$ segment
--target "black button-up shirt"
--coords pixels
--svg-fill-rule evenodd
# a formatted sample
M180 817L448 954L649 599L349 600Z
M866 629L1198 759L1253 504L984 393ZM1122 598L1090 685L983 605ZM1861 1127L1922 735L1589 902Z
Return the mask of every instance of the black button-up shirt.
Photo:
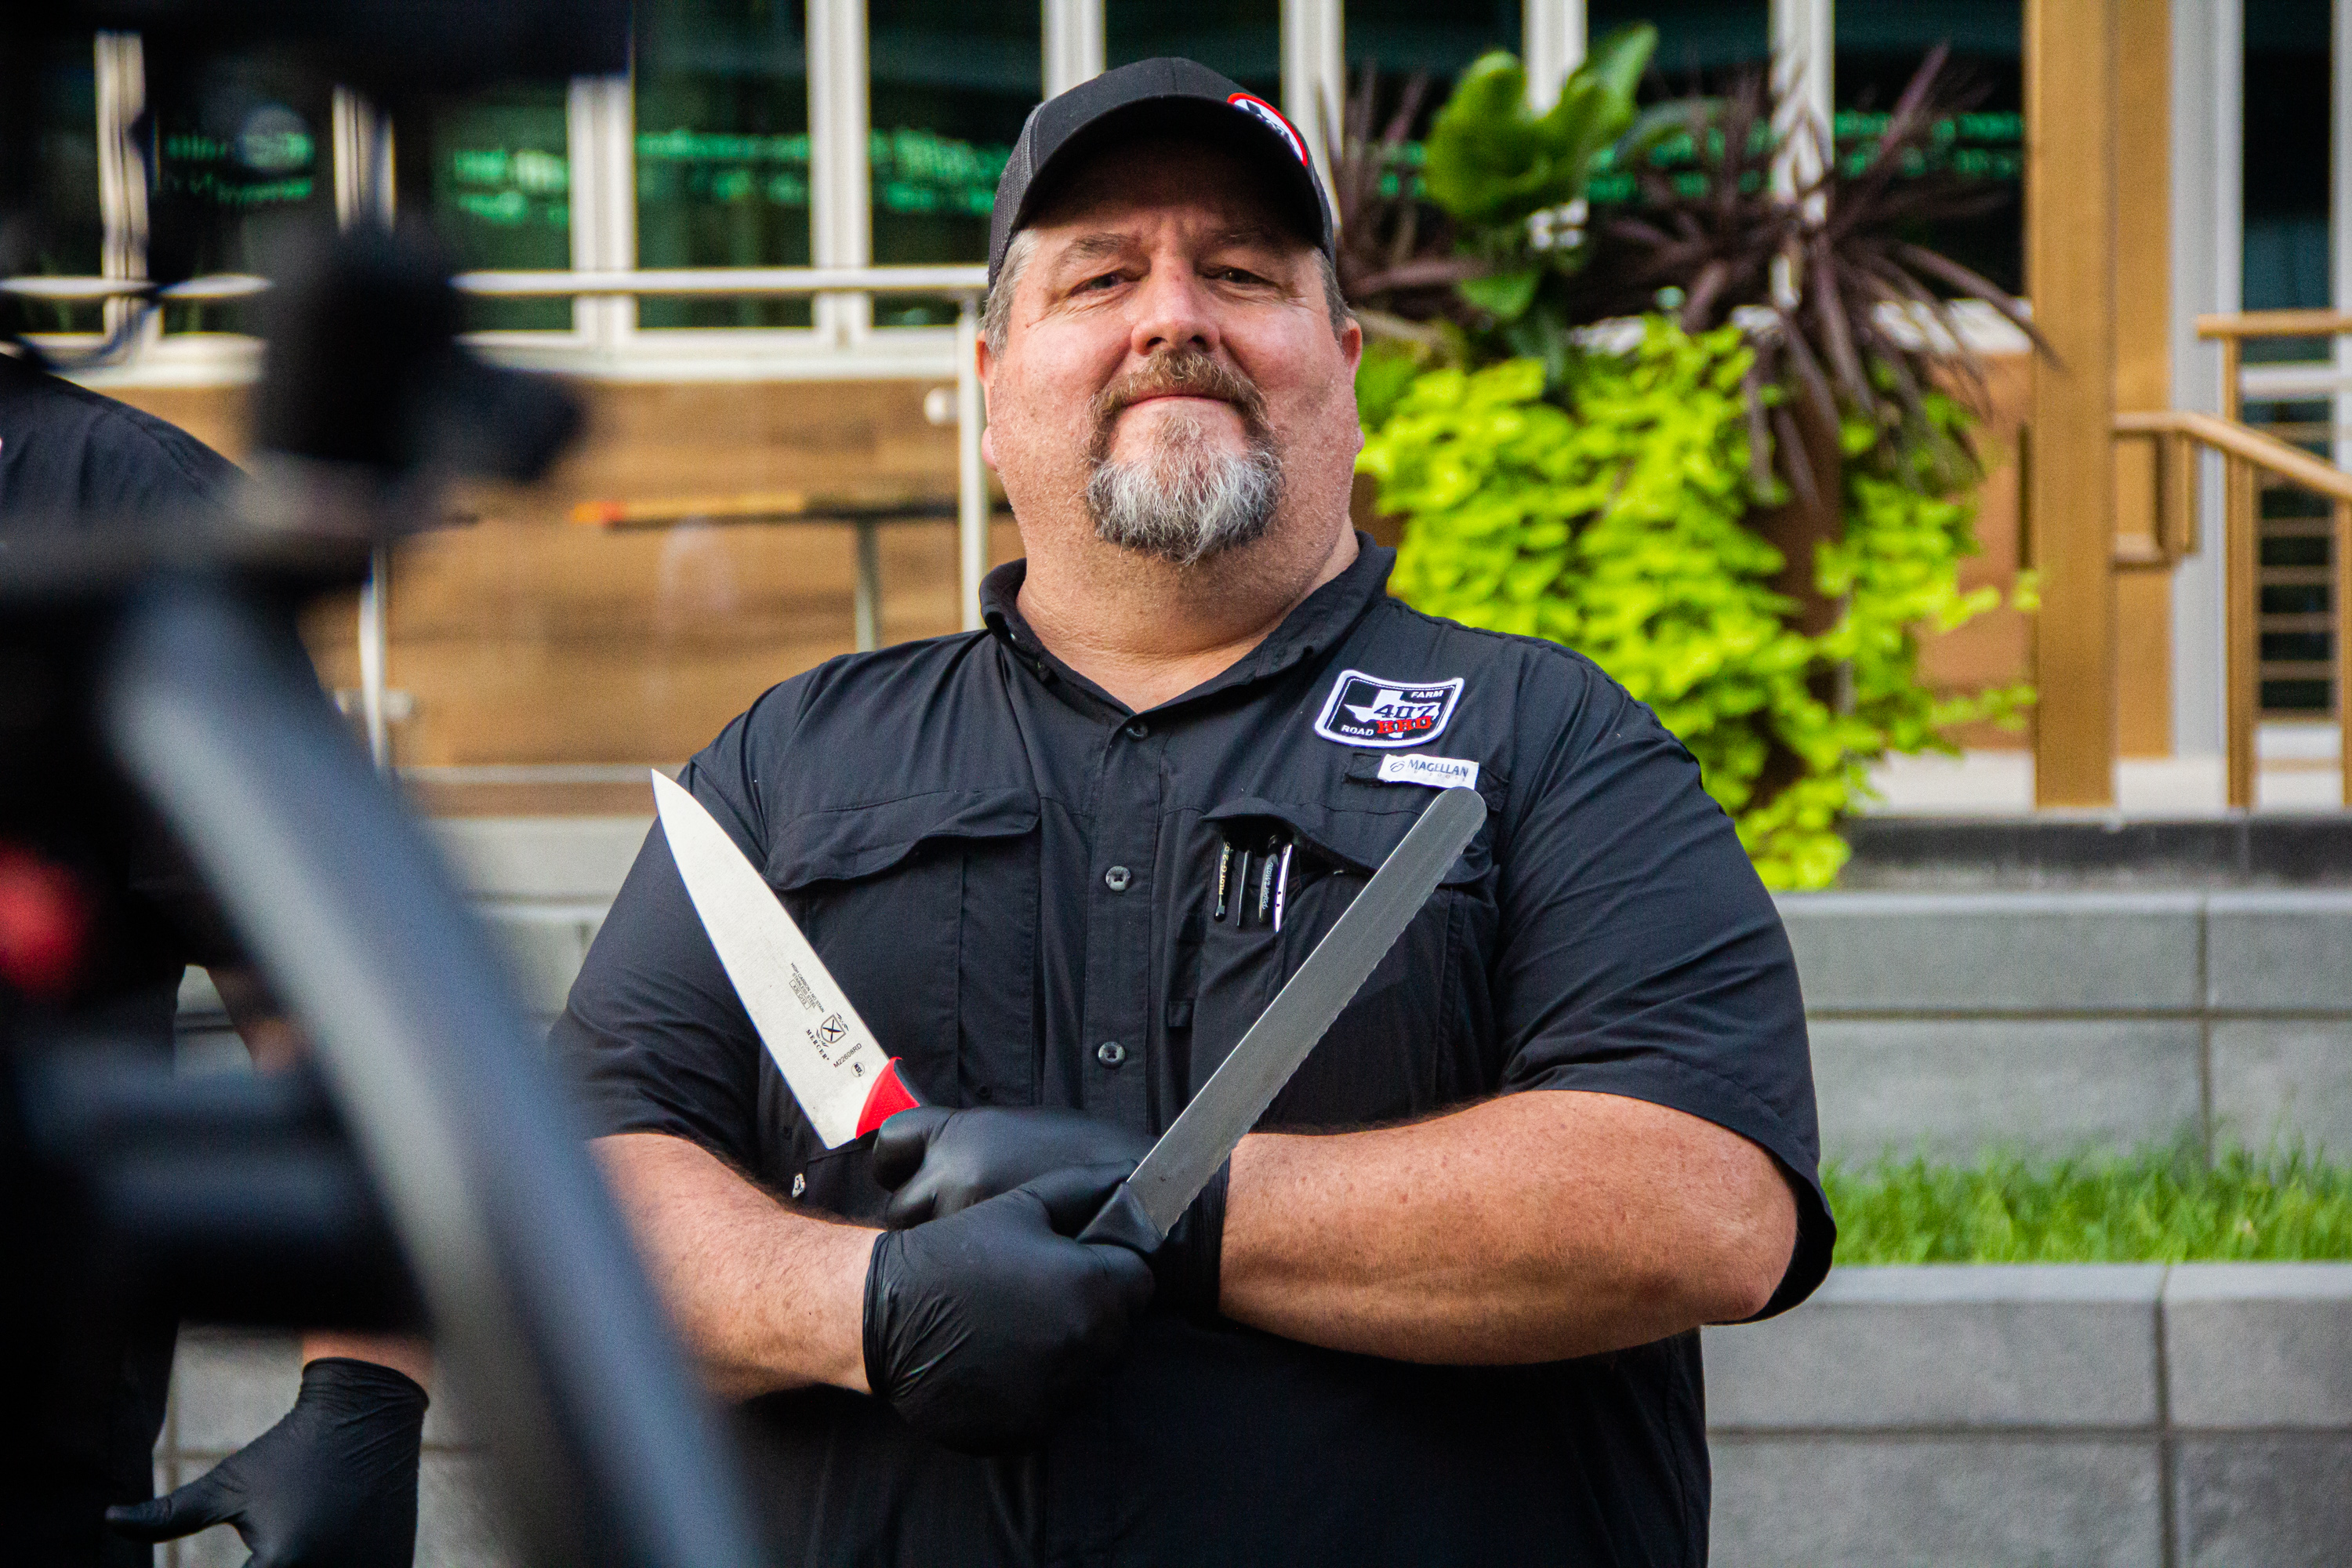
M1268 1112L1264 1127L1338 1129L1424 1116L1493 1095L1565 1088L1638 1097L1708 1119L1769 1150L1800 1193L1801 1243L1776 1309L1811 1290L1829 1258L1808 1050L1797 976L1777 913L1685 748L1591 662L1553 644L1481 632L1418 614L1383 594L1391 555L1363 542L1360 557L1226 672L1138 715L1042 648L1015 609L1021 563L986 582L986 630L835 660L772 689L690 764L683 779L767 876L868 1023L931 1103L1071 1106L1153 1134L1167 1126L1433 796L1475 769L1488 824ZM1233 1324L1205 1327L1155 1310L1115 1374L1038 1453L991 1459L946 1453L914 1436L880 1401L823 1389L768 1396L751 1408L773 1460L762 1482L787 1540L813 1563L1039 1564L1701 1563L1709 1492L1696 1335L1567 1363L1485 1369L1419 1365L1319 1350ZM697 919L656 826L591 951L554 1038L584 1083L597 1131L659 1131L695 1141L800 1205L873 1223L883 1205L863 1142L824 1151L763 1051ZM1291 844L1280 926L1256 917L1266 843ZM1213 888L1229 847L1256 852L1222 921Z

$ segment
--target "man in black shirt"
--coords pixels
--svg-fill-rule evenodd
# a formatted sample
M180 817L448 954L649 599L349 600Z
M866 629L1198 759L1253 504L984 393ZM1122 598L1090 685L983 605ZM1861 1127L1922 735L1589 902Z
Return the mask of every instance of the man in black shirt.
M44 1428L26 1434L17 1462L0 1468L0 1526L31 1563L47 1565L149 1564L152 1542L224 1522L236 1524L260 1562L277 1568L390 1568L412 1558L423 1390L424 1348L397 1339L320 1334L306 1339L303 1392L290 1415L271 1433L165 1500L153 1500L153 1449L163 1421L176 1324L154 1318L107 1331L107 1342L58 1373L71 1384ZM0 560L10 540L46 531L205 522L228 500L237 469L193 437L160 419L51 374L15 353L0 353ZM72 834L120 885L103 960L68 996L44 1001L54 1031L169 1057L178 986L189 963L208 966L259 1067L285 1067L298 1047L213 909L153 823L126 812ZM0 977L0 1016L19 1005Z
M692 762L683 779L761 870L929 1106L828 1152L762 1051L655 830L593 945L554 1037L585 1084L604 1159L688 1338L773 1450L767 1492L790 1549L809 1562L1007 1564L1702 1563L1709 1502L1696 1326L1784 1310L1820 1282L1830 1250L1801 1000L1779 918L1685 749L1591 663L1555 645L1436 621L1384 596L1390 555L1348 528L1360 334L1332 284L1330 214L1297 135L1275 110L1191 62L1157 60L1110 71L1033 113L998 192L983 350L990 447L1029 552L984 584L985 631L835 660L770 690ZM1453 783L1482 791L1488 824L1157 1258L1070 1239L1108 1187L1188 1101L1434 795Z

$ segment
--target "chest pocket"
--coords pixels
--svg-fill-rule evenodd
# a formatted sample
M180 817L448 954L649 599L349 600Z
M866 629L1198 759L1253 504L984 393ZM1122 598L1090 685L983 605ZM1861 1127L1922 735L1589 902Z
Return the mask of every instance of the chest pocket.
M796 819L772 837L765 873L843 990L926 1102L950 1106L1028 1100L1035 1079L1032 1005L1037 930L1037 807L1025 791L941 792ZM762 1072L760 1110L768 1179L813 1205L854 1218L877 1217L884 1196L871 1181L864 1140L827 1152L808 1128L772 1062Z
M1488 827L1482 829L1261 1120L1264 1126L1353 1126L1423 1114L1491 1091L1498 1080L1486 965L1496 925ZM1186 919L1184 935L1199 941L1195 953L1180 955L1178 973L1195 981L1188 1004L1180 981L1170 1018L1191 1025L1184 1070L1195 1092L1338 920L1419 816L1412 809L1358 810L1250 798L1232 802L1207 814L1205 824L1239 847L1279 835L1295 840L1280 932L1256 919L1257 889L1245 889L1225 920ZM1249 922L1234 918L1245 903Z

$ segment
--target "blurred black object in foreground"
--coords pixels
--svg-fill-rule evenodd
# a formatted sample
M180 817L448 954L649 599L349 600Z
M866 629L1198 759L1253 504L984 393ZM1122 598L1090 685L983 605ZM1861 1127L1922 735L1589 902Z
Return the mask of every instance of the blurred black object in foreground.
M555 386L489 367L461 348L448 279L419 240L363 226L301 258L272 306L254 480L231 517L132 517L0 539L0 1423L75 1416L44 1405L47 1355L69 1353L76 1325L154 1306L257 1321L425 1318L488 1447L516 1543L532 1563L745 1568L757 1559L733 1461L692 1384L503 971L437 858L319 689L294 628L304 599L355 579L382 539L430 510L438 482L462 473L531 478L559 452L574 417ZM18 6L0 16L0 263L14 271L38 215L21 70L40 34L66 27L136 27L176 49L267 43L367 89L622 68L626 7L614 0L63 1L36 20ZM138 860L126 843L152 825L176 847L309 1042L314 1073L270 1083L196 1088L109 1053L103 977L117 930L108 893Z

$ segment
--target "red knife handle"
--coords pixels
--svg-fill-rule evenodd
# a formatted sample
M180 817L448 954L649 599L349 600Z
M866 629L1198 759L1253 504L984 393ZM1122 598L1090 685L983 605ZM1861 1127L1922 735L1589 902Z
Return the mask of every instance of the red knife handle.
M892 1058L868 1092L856 1131L856 1136L861 1137L877 1129L891 1117L901 1111L919 1107L923 1103L899 1071L899 1058Z

